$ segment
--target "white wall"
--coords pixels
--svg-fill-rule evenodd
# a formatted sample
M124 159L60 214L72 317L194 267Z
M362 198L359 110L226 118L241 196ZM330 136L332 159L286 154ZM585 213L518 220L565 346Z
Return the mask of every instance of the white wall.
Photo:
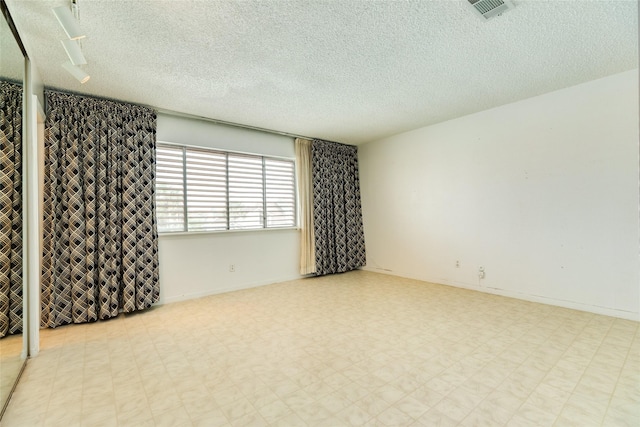
M185 299L299 278L298 270L299 254L299 231L291 229L279 230L267 230L170 235L161 233L159 240L161 303L165 303ZM157 125L157 140L176 143L291 158L295 158L293 138L216 124L206 121L159 114ZM229 272L230 263L235 265L235 272Z
M359 146L359 155L368 269L432 282L469 288L632 319L640 319L639 205L638 120L638 69ZM479 280L478 269L482 265L486 271L485 279Z

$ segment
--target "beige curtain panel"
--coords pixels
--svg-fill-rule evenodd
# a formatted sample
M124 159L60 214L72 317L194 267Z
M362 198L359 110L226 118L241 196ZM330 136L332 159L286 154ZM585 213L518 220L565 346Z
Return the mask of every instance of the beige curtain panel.
M295 148L297 175L297 182L300 204L300 226L301 230L300 239L301 246L300 263L300 274L305 275L314 274L316 270L315 251L315 243L313 219L313 188L312 179L311 146L312 142L309 140L298 138L295 141Z

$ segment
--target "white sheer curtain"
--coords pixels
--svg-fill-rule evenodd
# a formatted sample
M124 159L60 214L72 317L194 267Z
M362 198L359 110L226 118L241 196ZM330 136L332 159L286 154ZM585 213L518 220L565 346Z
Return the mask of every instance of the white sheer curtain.
M297 173L297 182L300 205L300 226L301 230L300 239L301 246L300 263L300 274L305 275L316 273L315 248L315 240L313 218L313 191L312 176L311 147L312 141L304 139L298 138L295 141L295 149Z

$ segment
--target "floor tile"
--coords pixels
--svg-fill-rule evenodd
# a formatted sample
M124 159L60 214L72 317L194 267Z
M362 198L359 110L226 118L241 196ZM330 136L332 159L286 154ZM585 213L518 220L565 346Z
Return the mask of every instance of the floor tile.
M635 322L374 273L359 271L340 275L298 280L159 306L136 314L124 314L110 321L41 330L41 354L29 361L1 423L1 427L79 426L201 426L212 427L249 426L459 426L640 426L640 329Z

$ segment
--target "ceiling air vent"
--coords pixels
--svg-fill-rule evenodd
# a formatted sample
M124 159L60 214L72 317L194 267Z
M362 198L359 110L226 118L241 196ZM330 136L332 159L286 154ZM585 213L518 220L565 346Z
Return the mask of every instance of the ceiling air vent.
M510 9L514 7L512 3L508 0L467 0L473 6L474 10L484 18L487 19L497 16Z

